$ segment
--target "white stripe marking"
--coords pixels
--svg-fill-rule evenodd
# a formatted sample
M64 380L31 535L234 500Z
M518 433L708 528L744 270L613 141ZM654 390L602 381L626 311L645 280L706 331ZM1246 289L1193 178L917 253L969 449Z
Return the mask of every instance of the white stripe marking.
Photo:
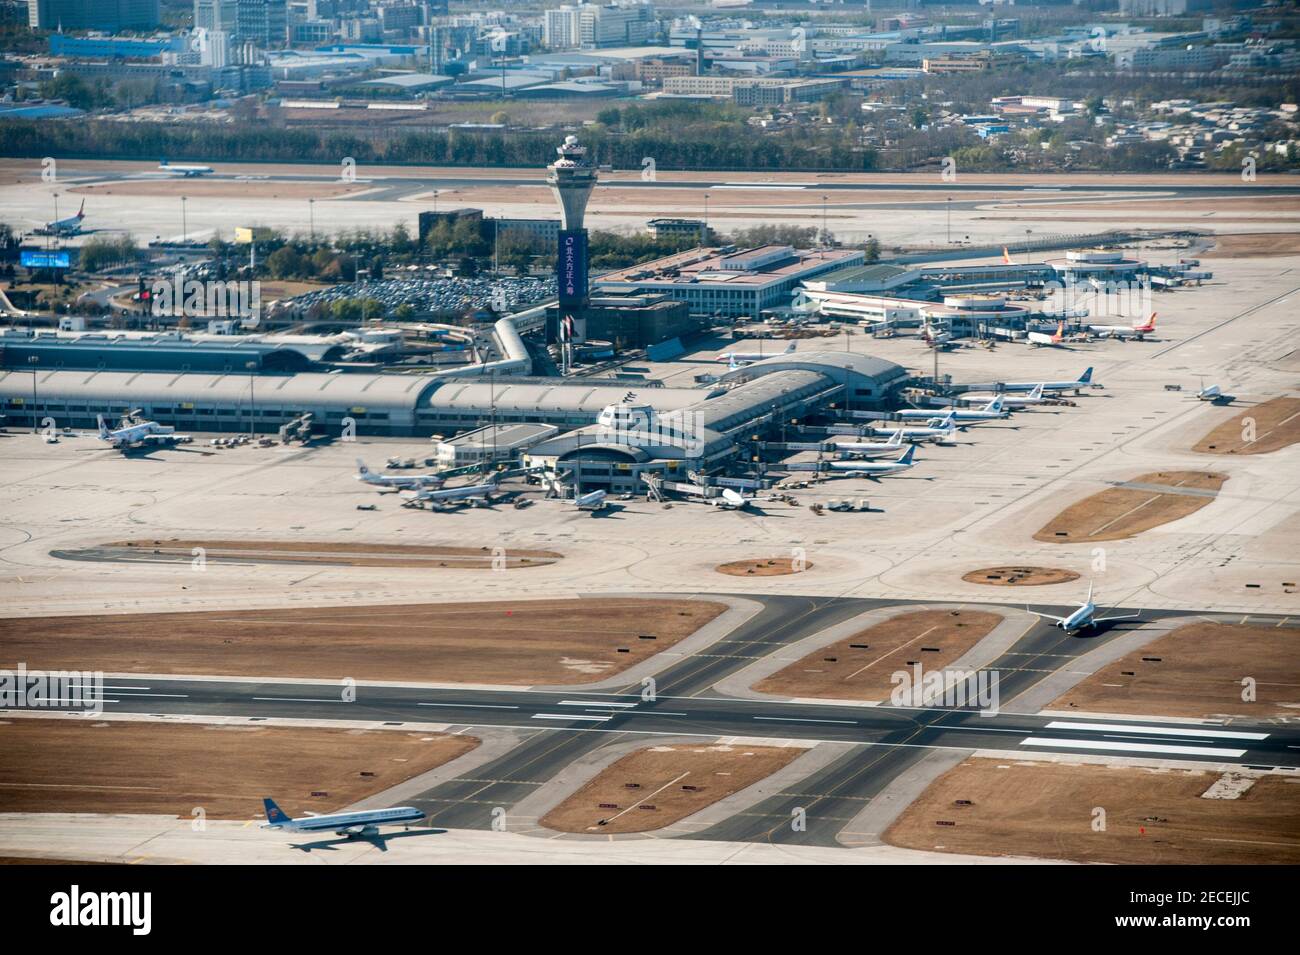
M1262 740L1267 738L1268 734L1185 728L1157 727L1146 725L1116 724L1087 722L1053 721L1045 725L1048 729L1072 729L1092 731L1128 733L1147 735L1190 736L1214 738L1253 740Z
M1031 737L1021 741L1021 746L1033 746L1069 749L1087 749L1134 752L1161 753L1175 755L1189 755L1239 757L1245 754L1247 750L1212 747L1186 746L1148 743L1116 742Z
M543 719L566 720L570 721L577 720L599 722L606 721L611 717L607 716L588 716L576 714L545 714L539 713L532 716L533 719Z
M467 704L452 703L420 702L416 704L420 706L439 707L462 708L497 709L519 709L519 707L514 705Z
M581 706L586 707L619 708L629 708L634 707L638 704L632 703L610 702L582 700L561 700L557 705Z
M299 702L328 703L344 703L342 699L295 698L268 697L253 697L253 701L276 701Z
M856 721L844 720L801 718L768 717L762 716L756 716L752 719L761 720L787 722L826 723L835 724L856 725Z

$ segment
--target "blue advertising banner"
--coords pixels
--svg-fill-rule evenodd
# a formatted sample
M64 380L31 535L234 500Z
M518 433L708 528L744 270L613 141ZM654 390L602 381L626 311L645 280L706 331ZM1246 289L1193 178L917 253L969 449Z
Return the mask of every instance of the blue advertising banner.
M20 250L20 265L25 268L33 269L50 268L70 268L70 253L66 251L44 251Z
M575 231L560 231L558 239L557 276L559 301L562 306L572 306L581 305L588 296L587 236L585 229Z

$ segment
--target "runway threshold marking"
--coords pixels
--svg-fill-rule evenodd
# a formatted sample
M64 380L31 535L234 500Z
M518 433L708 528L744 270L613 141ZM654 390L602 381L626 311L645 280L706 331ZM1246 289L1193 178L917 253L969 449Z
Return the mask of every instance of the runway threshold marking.
M1160 735L1252 740L1262 740L1267 738L1269 734L1191 728L1155 727L1144 725L1118 724L1087 722L1052 721L1045 725L1047 729L1072 729L1118 733L1128 733L1142 735Z
M1246 750L1226 748L1131 742L1108 742L1101 740L1080 740L1060 738L1030 737L1023 740L1019 745L1068 749L1088 749L1130 752L1161 753L1175 755L1191 755L1218 756L1238 758L1245 755Z

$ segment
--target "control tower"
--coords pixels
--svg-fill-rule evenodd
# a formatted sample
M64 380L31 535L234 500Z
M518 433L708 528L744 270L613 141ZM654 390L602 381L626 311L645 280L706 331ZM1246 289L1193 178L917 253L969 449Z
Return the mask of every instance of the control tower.
M562 219L558 240L558 252L556 269L559 293L559 317L556 327L547 329L548 344L558 342L561 346L564 370L568 369L572 359L572 346L586 341L585 310L588 298L588 238L584 220L586 206L597 180L597 168L588 160L586 147L579 145L576 136L569 135L557 150L559 158L548 166L547 181L560 207Z

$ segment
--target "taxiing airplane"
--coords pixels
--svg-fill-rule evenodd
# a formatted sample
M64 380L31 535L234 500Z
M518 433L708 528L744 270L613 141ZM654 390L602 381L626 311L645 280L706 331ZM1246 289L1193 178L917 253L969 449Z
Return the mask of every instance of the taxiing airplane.
M161 425L153 421L136 421L138 411L125 416L117 429L109 429L102 414L97 415L98 438L124 453L141 448L166 446L192 442L191 436L183 434L176 434L174 427Z
M1033 611L1026 604L1026 611L1041 618L1052 620L1054 626L1061 628L1067 634L1092 627L1103 622L1141 618L1141 613L1103 617L1096 617L1097 608L1093 601L1093 584L1090 582L1087 598L1075 611L1064 617Z
M310 813L306 816L295 819L290 817L270 798L264 798L263 802L267 820L260 828L299 832L333 831L338 835L350 837L376 835L379 826L403 824L407 829L411 823L424 818L425 813L413 807L396 807L390 809L348 812L320 815Z
M358 466L357 480L380 488L403 489L433 487L440 487L444 482L444 477L434 474L390 475L371 471L361 458L357 458L356 462Z
M1027 336L1028 343L1037 347L1054 347L1062 345L1065 337L1064 332L1064 321L1060 321L1055 333L1049 334L1038 332L1030 331Z
M497 490L500 477L494 473L484 483L450 488L430 489L426 488L399 492L404 499L403 507L421 507L427 502L435 509L441 509L443 504L458 504L466 502L473 504L479 501L491 504L491 493Z
M790 342L784 351L775 353L762 353L728 352L717 356L716 361L726 361L733 366L754 363L770 358L793 353L796 347L795 342Z
M1145 335L1154 333L1156 329L1156 321L1157 313L1153 312L1145 323L1127 326L1107 325L1088 325L1089 331L1099 337L1108 338L1143 340Z
M1001 392L1033 392L1037 387L1046 392L1052 392L1072 390L1079 390L1092 384L1093 367L1089 366L1078 379L1071 381L1008 382L1001 383Z
M1215 402L1221 400L1225 397L1222 392L1221 387L1217 384L1206 386L1202 386L1198 391L1194 397L1198 400Z
M73 216L44 223L41 227L34 230L35 234L49 236L71 236L80 234L85 216L84 209L85 201L83 198L78 213Z
M916 448L913 444L896 460L886 462L864 461L833 461L828 463L830 469L839 472L844 472L847 477L866 477L872 479L910 469L913 465L913 459Z
M212 167L204 165L179 165L171 164L164 158L159 162L158 170L171 175L189 178L212 174L214 171Z

